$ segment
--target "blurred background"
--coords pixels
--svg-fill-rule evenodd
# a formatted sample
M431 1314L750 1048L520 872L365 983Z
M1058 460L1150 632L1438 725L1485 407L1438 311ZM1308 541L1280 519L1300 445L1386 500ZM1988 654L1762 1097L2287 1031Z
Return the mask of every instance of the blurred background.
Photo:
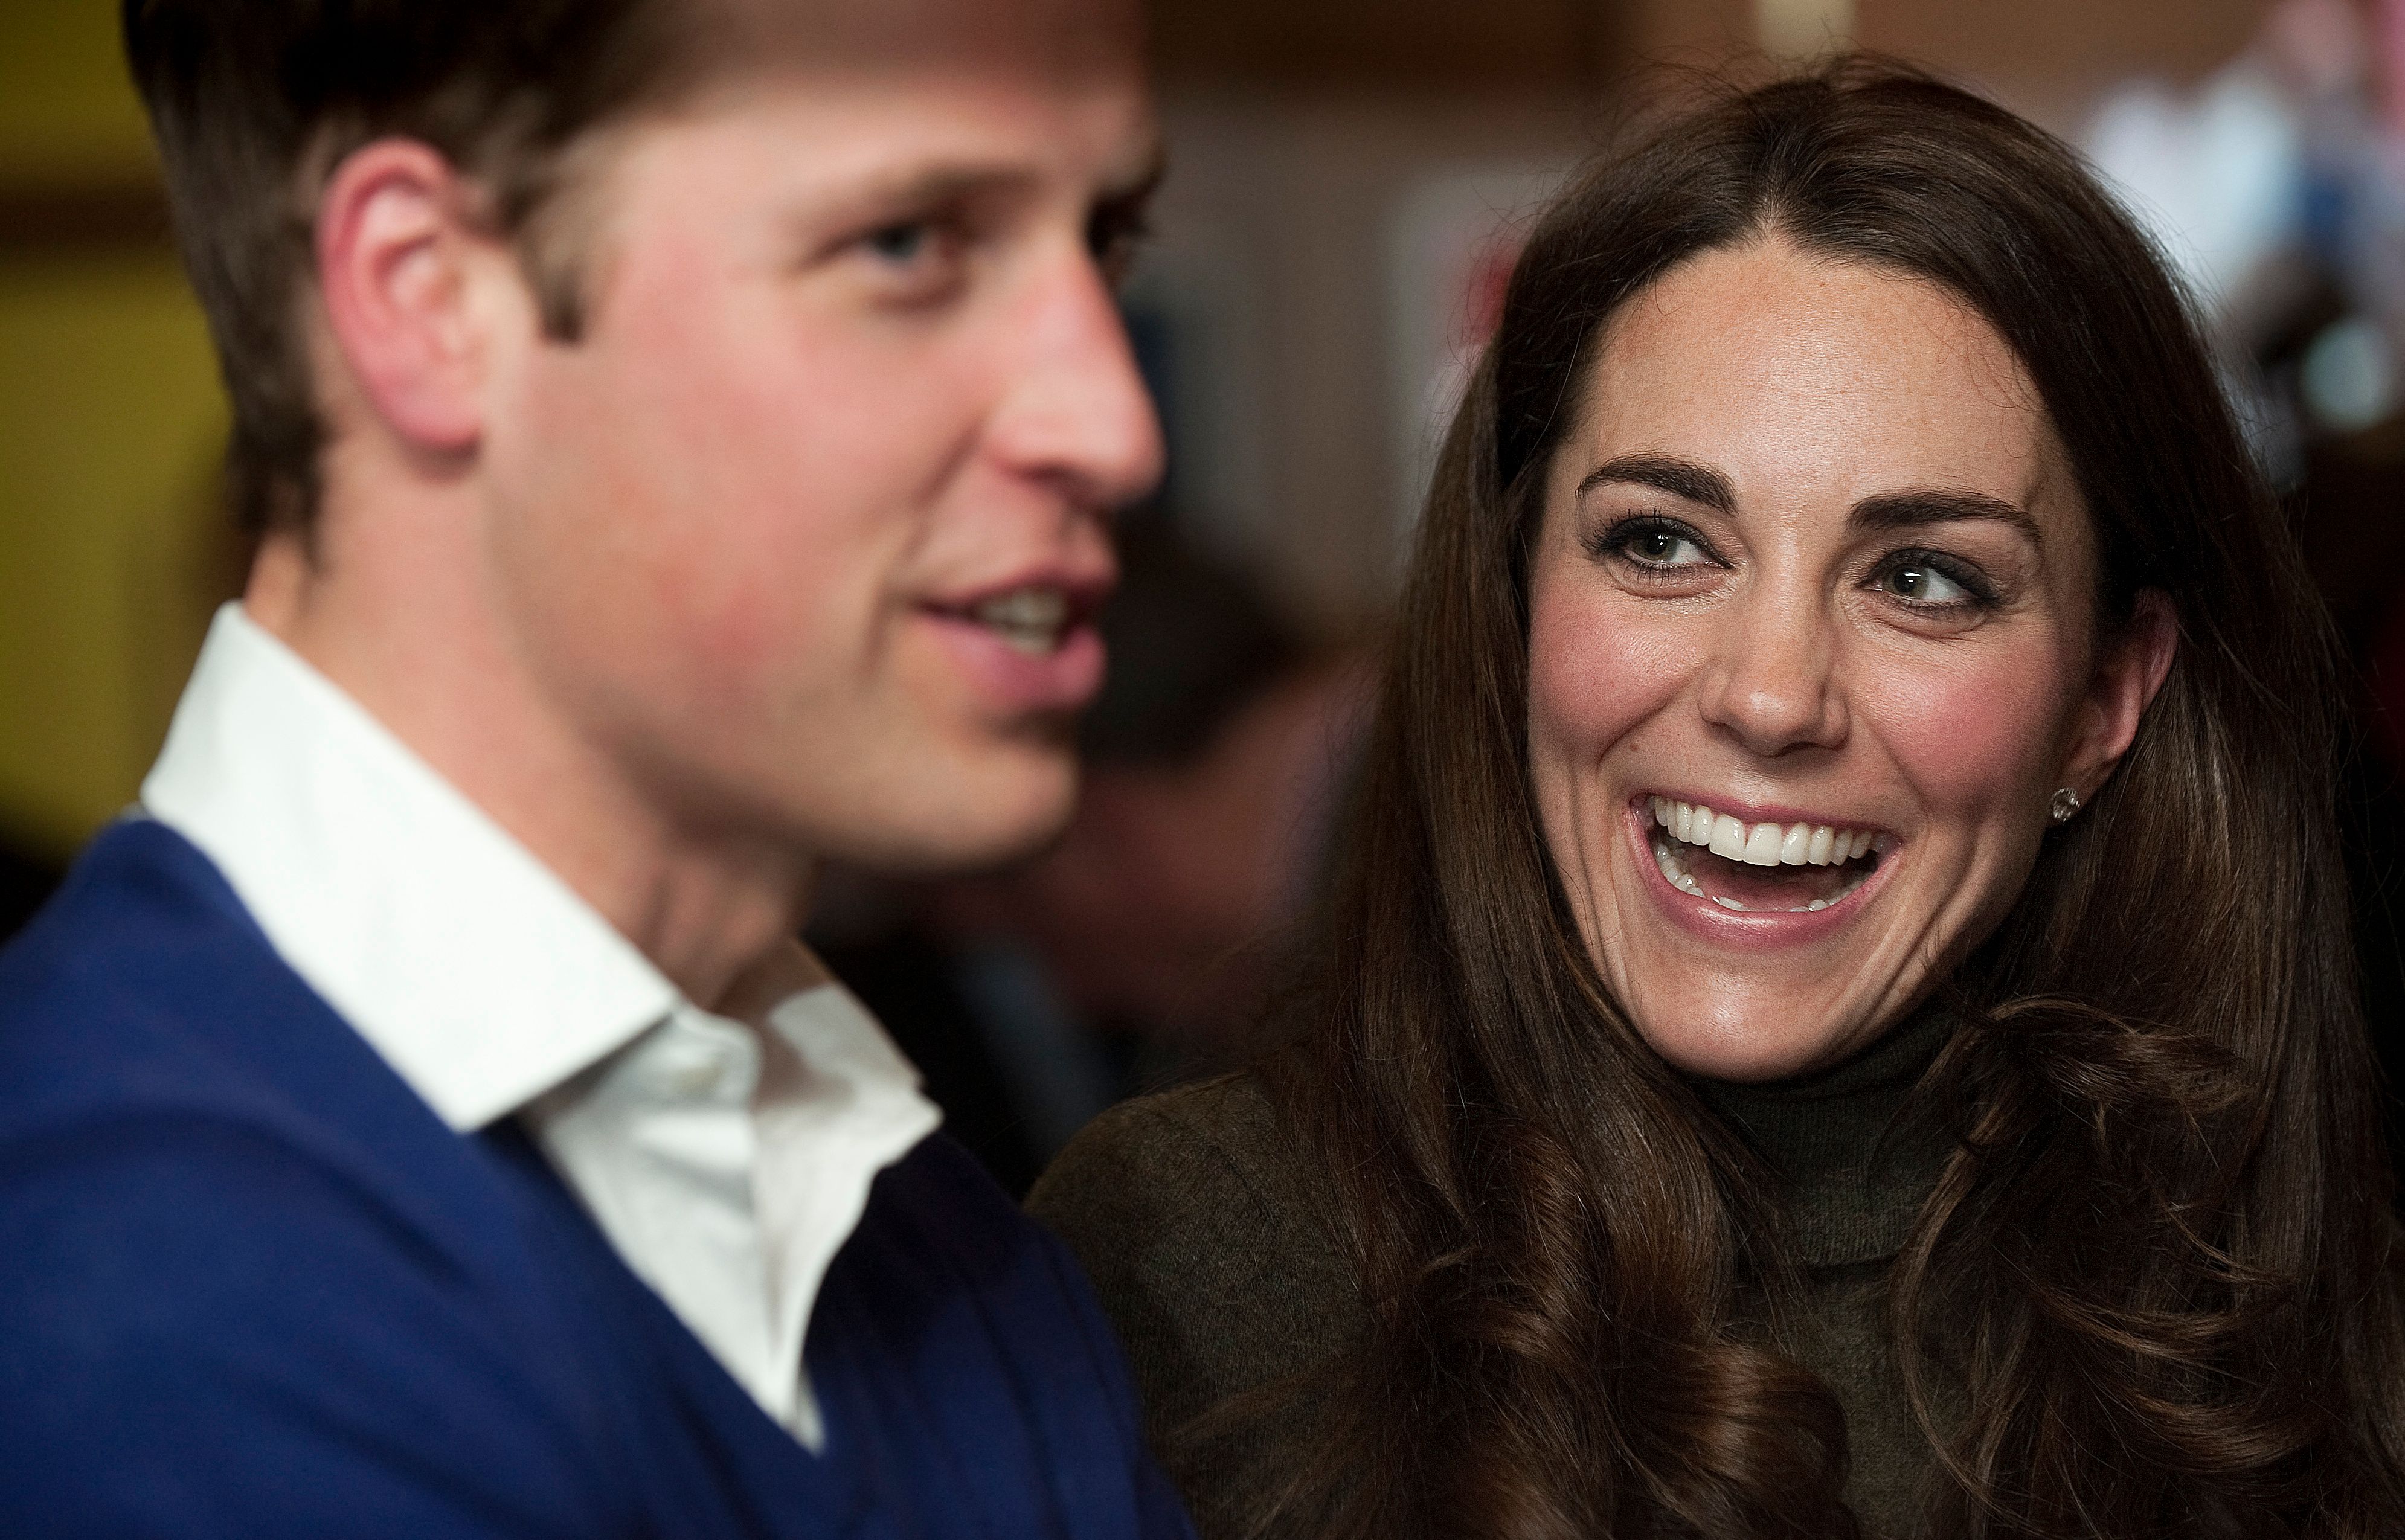
M1525 222L1548 188L1683 66L1758 73L1853 43L1961 77L2087 147L2171 251L2214 323L2229 374L2356 658L2358 737L2345 796L2375 1027L2388 1054L2405 1001L2395 920L2405 714L2405 0L1148 0L1173 172L1125 306L1172 447L1167 486L1127 525L1127 588L1109 617L1114 679L1085 733L1091 794L1061 847L1022 869L910 889L833 874L811 935L921 1062L954 1126L1014 1189L1090 1113L1123 1093L1223 1062L1237 1047L1284 927L1310 897L1435 434L1491 317ZM146 130L120 63L109 0L0 0L0 936L37 905L81 842L133 798L215 604L238 589L243 563L218 503L223 407L202 325L176 267Z

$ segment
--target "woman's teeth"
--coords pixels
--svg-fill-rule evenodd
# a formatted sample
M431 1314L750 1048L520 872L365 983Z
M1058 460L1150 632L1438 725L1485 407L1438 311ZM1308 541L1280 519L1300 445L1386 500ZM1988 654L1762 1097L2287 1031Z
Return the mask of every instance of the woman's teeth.
M1650 800L1654 821L1681 842L1703 846L1724 858L1755 865L1836 865L1869 852L1877 837L1876 831L1837 829L1826 825L1759 823L1751 826L1705 806L1653 796Z
M1059 649L1070 617L1067 595L1056 587L1024 587L989 597L969 609L970 618L994 631L1009 647L1031 655L1045 655Z
M1876 867L1866 862L1823 894L1798 904L1750 903L1723 893L1708 892L1678 848L1681 845L1700 846L1723 860L1757 867L1795 866L1841 866L1882 847L1876 831L1841 829L1827 825L1759 823L1751 826L1709 807L1651 797L1652 816L1661 831L1651 843L1661 873L1676 889L1733 910L1803 913L1825 909L1859 889Z

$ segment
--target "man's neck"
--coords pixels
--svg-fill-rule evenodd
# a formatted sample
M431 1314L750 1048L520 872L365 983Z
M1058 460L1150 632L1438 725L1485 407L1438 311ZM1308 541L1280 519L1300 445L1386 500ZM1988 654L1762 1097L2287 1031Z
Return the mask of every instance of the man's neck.
M713 1009L744 973L795 932L807 904L812 862L767 839L697 835L625 763L572 729L503 637L476 595L446 582L461 567L432 559L396 575L394 563L338 545L311 552L298 536L278 535L264 543L244 599L249 616L344 691L588 903L696 1003Z

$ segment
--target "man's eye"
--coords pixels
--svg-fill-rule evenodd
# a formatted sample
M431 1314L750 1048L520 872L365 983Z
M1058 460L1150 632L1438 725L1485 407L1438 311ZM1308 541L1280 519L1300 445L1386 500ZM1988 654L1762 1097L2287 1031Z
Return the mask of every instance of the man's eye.
M1089 252L1102 272L1114 283L1123 279L1151 235L1150 225L1140 208L1106 206L1097 210L1088 222L1086 236Z
M865 239L865 245L876 256L899 265L906 265L922 258L933 245L933 231L925 221L914 221L887 227L871 232Z
M971 234L957 222L941 217L901 220L867 231L855 238L849 248L865 266L869 292L885 301L913 308L936 303L957 294L967 278L973 245Z

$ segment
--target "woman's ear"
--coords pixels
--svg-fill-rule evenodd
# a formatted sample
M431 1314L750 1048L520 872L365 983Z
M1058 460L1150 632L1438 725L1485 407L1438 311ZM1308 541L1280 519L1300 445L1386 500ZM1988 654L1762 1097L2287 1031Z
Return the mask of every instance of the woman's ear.
M2091 800L2133 740L2144 713L2164 681L2177 649L2178 622L2169 597L2157 589L2139 592L2130 619L2097 659L2059 782L2075 791L2082 801Z
M374 140L344 159L330 177L320 200L316 238L316 273L326 322L345 382L328 381L412 450L446 455L467 453L478 443L483 425L482 399L491 311L477 293L498 245L474 219L475 189L434 148L411 139Z

